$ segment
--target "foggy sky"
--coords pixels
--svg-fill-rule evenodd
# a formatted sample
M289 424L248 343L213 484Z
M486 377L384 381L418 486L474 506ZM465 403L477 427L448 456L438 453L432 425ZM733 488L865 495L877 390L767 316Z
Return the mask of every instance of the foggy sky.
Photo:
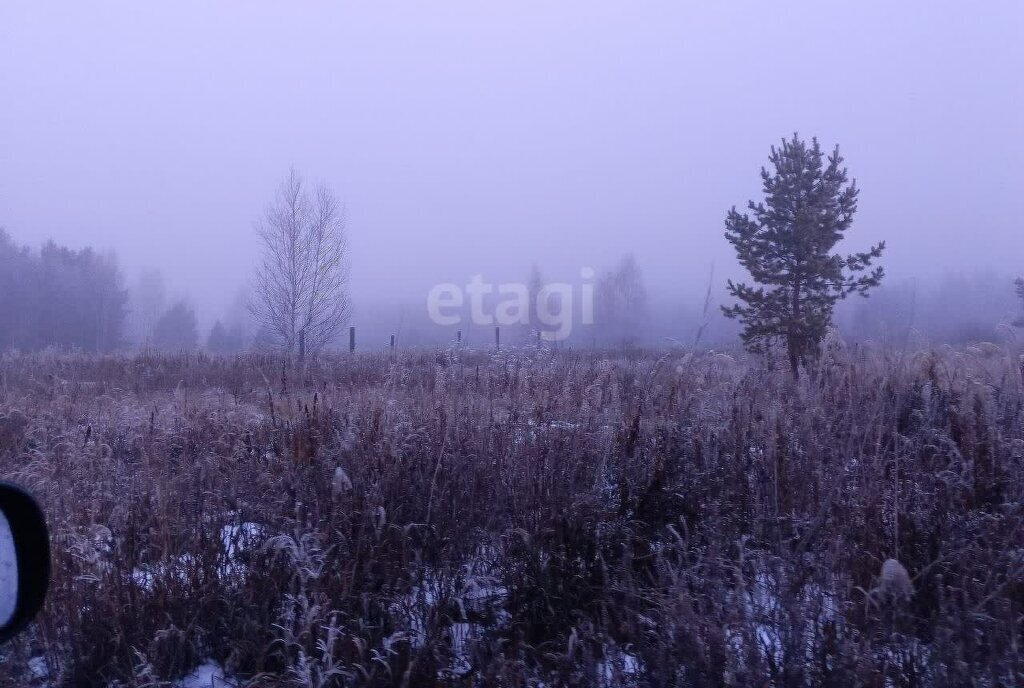
M215 316L250 279L257 255L253 226L290 167L333 188L347 204L356 311L384 298L420 300L435 281L463 282L478 272L493 280L524 279L535 261L552 277L573 278L582 266L604 267L626 251L635 251L652 292L699 300L712 262L720 279L741 274L722 235L725 212L757 195L770 146L795 131L840 146L862 191L859 213L844 248L856 251L884 238L889 246L884 262L893 279L958 267L1013 273L1024 271L1024 234L1018 206L1024 183L1024 5L1018 2L667 2L432 0L412 2L287 3L279 2L58 3L4 2L0 7L0 223L20 242L36 246L45 239L116 250L129 284L146 266L163 269L172 293L190 294L206 319Z

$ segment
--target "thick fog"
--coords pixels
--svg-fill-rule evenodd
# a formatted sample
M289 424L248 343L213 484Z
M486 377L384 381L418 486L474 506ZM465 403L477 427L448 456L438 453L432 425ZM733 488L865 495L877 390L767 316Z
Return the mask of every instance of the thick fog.
M888 294L940 282L949 272L1006 286L1006 304L1012 304L1012 278L1024 271L1024 235L1018 201L1024 185L1024 5L1014 0L973 5L961 2L764 3L437 1L430 2L288 3L5 3L0 6L0 224L17 242L37 247L45 240L115 252L128 287L154 268L163 272L169 297L189 297L205 327L232 307L251 283L259 249L253 227L291 167L334 190L347 208L354 322L399 318L400 303L420 319L427 292L438 282L526 280L534 262L551 278L574 280L582 267L601 269L634 252L653 302L700 309L712 264L717 295L725 278L743 276L722 233L726 211L758 196L769 147L791 133L818 137L826 148L838 143L861 190L859 214L842 249L859 250L885 239Z

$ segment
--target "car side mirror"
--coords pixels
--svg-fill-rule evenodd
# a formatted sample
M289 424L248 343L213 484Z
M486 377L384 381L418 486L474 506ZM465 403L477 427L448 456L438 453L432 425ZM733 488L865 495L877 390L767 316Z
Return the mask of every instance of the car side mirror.
M49 583L50 571L50 559L49 538L45 518L34 498L25 491L12 484L0 482L0 643L5 642L22 630L36 615L42 606Z

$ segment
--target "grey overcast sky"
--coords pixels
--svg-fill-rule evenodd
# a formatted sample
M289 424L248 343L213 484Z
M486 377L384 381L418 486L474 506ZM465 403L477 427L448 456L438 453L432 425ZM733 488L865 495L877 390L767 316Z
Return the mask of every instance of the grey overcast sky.
M250 277L257 252L252 227L290 166L334 188L347 204L356 306L380 298L421 298L431 283L482 274L497 280L525 277L534 260L552 275L572 277L582 265L602 266L634 250L653 290L698 298L712 260L721 276L738 272L722 234L725 212L755 195L770 145L794 131L840 146L862 190L861 209L846 246L853 250L887 239L886 267L896 277L963 266L1009 273L1024 270L1024 233L1019 206L1024 178L1024 2L713 2L440 0L351 2L4 2L0 7L0 223L19 241L37 246L43 239L116 250L129 280L143 267L161 267L173 292L189 292L208 314L222 307Z

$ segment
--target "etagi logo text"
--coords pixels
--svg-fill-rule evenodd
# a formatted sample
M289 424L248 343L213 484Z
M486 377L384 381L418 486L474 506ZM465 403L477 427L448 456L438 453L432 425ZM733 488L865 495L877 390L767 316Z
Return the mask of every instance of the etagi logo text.
M575 291L579 288L580 324L591 325L594 321L594 269L583 268L579 271L582 282L578 285L561 282L546 283L535 288L534 294L526 284L515 282L496 284L485 282L482 274L474 275L464 287L453 283L438 284L431 288L427 297L427 311L432 322L446 327L463 323L464 307L469 304L469 321L474 325L538 325L541 337L547 341L562 341L571 335L574 319ZM493 309L488 309L486 304L493 304Z

